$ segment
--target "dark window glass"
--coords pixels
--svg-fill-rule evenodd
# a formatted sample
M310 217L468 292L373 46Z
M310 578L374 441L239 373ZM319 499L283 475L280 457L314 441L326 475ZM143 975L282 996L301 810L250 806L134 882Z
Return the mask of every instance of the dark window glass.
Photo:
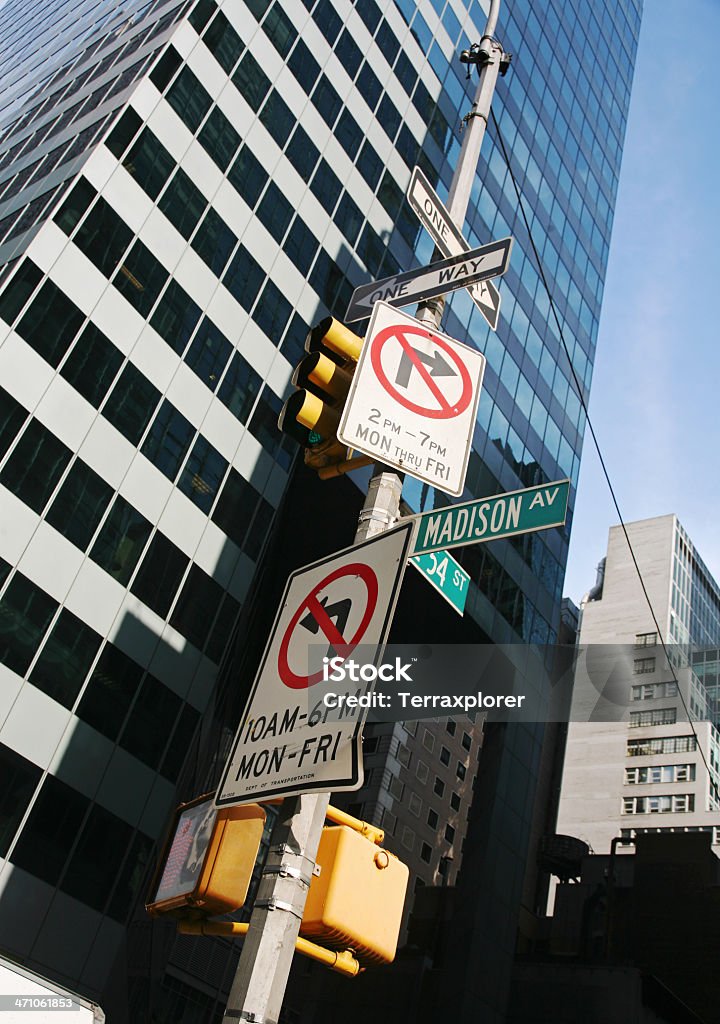
M43 275L32 261L26 259L0 298L0 316L9 326L13 323L39 283Z
M47 428L37 420L31 420L21 436L0 475L0 481L19 498L36 512L40 513L48 501L71 457L71 451Z
M166 617L179 586L180 582L190 560L181 550L161 533L156 532L145 554L131 587L131 592L146 604L162 618Z
M298 313L294 313L288 329L280 347L280 350L290 363L294 364L302 359L305 354L304 347L305 341L309 330L308 326Z
M440 110L437 108L430 124L429 131L432 138L434 138L440 148L445 152L448 148L452 133L449 123ZM382 126L387 130L385 124Z
M383 21L376 35L376 41L387 61L391 66L400 49L400 45L397 38L387 22Z
M18 571L8 586L0 602L0 662L18 674L24 675L39 646L52 618L58 607L58 603Z
M246 5L256 19L256 20L260 21L273 0L246 0Z
M110 277L124 254L132 239L133 233L103 198L99 196L89 214L74 236L75 243L81 250L105 276Z
M378 194L378 198L386 211L394 219L404 202L404 196L402 191L389 171L386 171L381 184Z
M182 492L205 513L209 514L211 508L228 467L228 461L203 437L199 435L177 483L177 487Z
M265 334L275 345L279 343L292 311L292 306L274 282L268 279L261 296L252 314L253 319Z
M80 328L85 318L80 309L51 281L46 280L16 327L17 333L53 367L57 367Z
M29 414L17 400L0 386L0 459L4 456L22 427Z
M428 843L423 842L421 847L420 856L422 860L426 863L430 863L432 854L432 849Z
M160 92L164 90L182 63L182 59L176 50L171 46L160 59L150 75L150 78Z
M232 78L233 83L251 108L257 113L261 105L271 88L271 83L250 51L246 52Z
M83 550L87 547L113 495L113 490L102 478L78 458L66 477L47 513L46 520L75 545Z
M169 401L164 400L152 423L141 449L142 454L147 458L165 475L172 481L176 478L196 431L194 426Z
M40 768L5 745L0 743L0 776L3 780L3 784L0 788L0 857L6 857L11 842L24 815L36 787L43 773Z
M127 363L110 395L108 400L102 411L104 416L134 445L138 444L161 397L160 391L131 363Z
M418 77L418 75L411 61L403 51L399 55L394 70L397 78L407 93L411 95Z
M158 204L160 209L183 236L189 239L207 205L207 201L202 193L193 183L189 177L182 169L178 168Z
M457 724L454 720L449 720L446 724L446 731L451 735L455 735L457 728Z
M440 778L436 777L433 788L436 795L442 796L444 792L445 787L444 783Z
M333 310L340 285L345 278L335 263L325 251L321 249L309 278L309 282L329 310Z
M321 73L320 65L302 39L299 39L287 63L292 73L306 93L310 94Z
M117 496L110 512L90 553L90 557L106 571L123 585L127 584L138 561L151 531L151 524L122 497Z
M260 114L260 119L280 148L284 146L295 124L295 116L290 109L280 97L277 91L272 90Z
M285 154L305 182L309 182L312 173L320 157L320 152L302 127L297 125Z
M151 768L157 770L166 747L168 734L172 728L179 714L183 701L152 675L146 675L120 739L121 746Z
M258 509L247 536L243 547L246 554L254 560L258 559L265 539L271 527L274 511L271 505L265 498L261 497L259 503Z
M136 240L123 262L113 280L115 286L143 317L146 317L157 300L169 276L168 272L140 240Z
M456 775L459 780L464 780L466 776L466 768L464 764L458 761L456 768Z
M342 113L334 133L335 137L343 147L350 158L354 160L364 140L364 134L358 124L346 108Z
M452 843L455 838L455 828L449 824L447 824L445 830L445 838L448 843Z
M461 802L460 797L457 793L453 792L450 797L450 804L452 809L456 811L460 809Z
M297 36L297 32L290 19L284 12L278 3L274 3L263 23L263 29L276 49L282 57L286 58Z
M272 235L276 241L281 242L293 216L293 208L275 183L271 181L258 207L257 212L258 217Z
M233 632L241 607L239 602L226 592L218 616L212 628L205 650L206 655L215 662L219 663L226 649Z
M398 136L396 147L401 156L410 169L415 165L419 146L412 133L405 124L403 125Z
M440 752L440 760L443 765L449 765L450 759L450 751L443 746Z
M225 171L231 162L241 143L241 139L239 135L219 108L214 107L198 136L198 140L206 151L221 170Z
M381 19L381 12L375 0L355 0L355 6L358 13L372 35L373 35Z
M418 81L412 100L413 104L421 116L425 124L429 125L436 105L430 93L422 81Z
M212 207L210 207L191 242L193 248L213 272L219 277L222 273L237 242L237 237Z
M219 329L206 317L202 322L184 360L208 387L214 391L217 387L223 373L232 353L232 346Z
M401 121L400 113L387 95L383 97L377 111L377 119L390 139L394 139L399 129Z
M376 188L383 170L384 164L376 151L367 139L363 144L357 159L357 167L363 177L372 190Z
M66 234L70 235L97 195L96 191L86 179L81 178L72 190L54 218L55 222Z
M98 911L103 909L133 835L133 827L95 803L89 814L67 867L61 886L63 891Z
M143 123L139 115L130 107L121 117L104 143L117 159L120 159L130 143L142 126Z
M240 245L225 274L223 282L230 292L245 309L249 312L256 299L265 276L264 272L256 261L244 247Z
M177 778L187 755L195 733L200 716L198 712L190 705L186 704L181 712L160 769L161 774L173 781Z
M359 91L372 111L374 110L378 103L382 94L382 87L379 80L372 70L369 64L366 62L358 76L356 84Z
M152 316L150 324L177 354L183 353L201 314L200 308L175 280L171 280Z
M145 878L153 847L152 841L141 833L137 832L126 856L125 862L119 874L113 896L105 911L109 916L122 923L127 919L129 913L134 906Z
M211 517L213 522L221 529L240 547L243 545L247 531L259 501L260 496L256 489L235 470L231 468L230 472L223 486L219 499Z
M471 735L467 733L463 733L462 740L462 745L465 750L470 751L472 744L472 739Z
M223 597L223 588L197 565L193 565L188 575L170 619L170 625L183 635L201 651L204 647Z
M330 83L325 75L321 74L320 78L312 94L311 99L314 105L330 128L332 128L339 114L342 107L342 102L339 95Z
M320 162L310 186L311 190L326 211L331 214L339 198L342 188L341 182L325 159L321 158Z
M71 708L75 701L100 646L103 638L67 609L63 609L49 635L29 677L31 683L67 708Z
M359 68L362 61L362 52L353 39L348 29L344 29L335 48L335 53L347 72L350 78L354 78Z
M427 820L428 824L432 829L436 828L439 822L439 818L438 814L435 810L431 809L428 811Z
M250 208L254 207L268 179L268 175L258 160L247 147L243 147L240 152L228 174L228 179Z
M88 799L52 775L47 775L10 859L14 864L52 885L56 885L70 850L76 839L89 803Z
M342 27L342 23L340 18L330 0L319 0L313 11L313 18L331 47L334 43Z
M112 644L107 642L91 675L85 692L77 710L78 716L111 740L116 740L133 699L139 687L144 671L129 657Z
M249 426L250 431L253 435L283 469L288 470L297 446L293 440L279 430L277 423L282 404L279 398L266 386L263 391L251 418Z
M214 0L200 0L188 18L188 20L197 33L201 34L203 29L213 15L217 10L217 6Z
M123 355L94 324L88 323L60 371L61 375L90 403L97 408L105 397L123 361Z
M226 73L230 74L235 65L240 58L244 49L244 43L223 13L219 12L204 35L203 40L205 44Z
M236 351L232 358L229 368L222 382L217 396L239 420L244 423L248 416L261 387L262 381L261 377L240 353Z
M334 215L333 220L343 233L351 245L354 245L363 222L363 216L359 208L346 192L343 196Z
M167 100L192 133L195 133L212 105L211 97L188 67L184 67L167 93Z
M136 180L140 186L152 199L156 199L161 190L169 178L175 166L175 160L147 127L130 149L123 161L123 166Z
M287 237L283 250L291 261L304 276L308 273L319 247L319 242L298 214Z
M356 246L356 250L372 277L379 277L379 270L386 252L386 247L384 243L370 225L366 224L363 230L360 241Z

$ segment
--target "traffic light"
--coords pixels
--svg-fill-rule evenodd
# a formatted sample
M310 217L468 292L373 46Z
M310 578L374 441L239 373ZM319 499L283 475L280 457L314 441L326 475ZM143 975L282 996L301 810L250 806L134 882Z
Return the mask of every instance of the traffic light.
M392 962L396 951L409 875L409 868L393 855L350 827L342 825L324 827L316 858L320 873L312 877L300 929L300 935L332 949L351 949L356 958L363 966Z
M217 915L235 911L244 904L260 846L266 815L262 806L251 804L217 810L213 804L214 795L210 794L178 807L170 833L152 884L146 910L153 916L166 915L177 918Z
M291 380L297 389L288 399L280 412L278 427L305 447L305 463L318 470L344 462L347 458L347 448L337 440L336 433L355 367L362 345L362 339L334 318L327 317L309 331L304 347L308 354L296 368Z

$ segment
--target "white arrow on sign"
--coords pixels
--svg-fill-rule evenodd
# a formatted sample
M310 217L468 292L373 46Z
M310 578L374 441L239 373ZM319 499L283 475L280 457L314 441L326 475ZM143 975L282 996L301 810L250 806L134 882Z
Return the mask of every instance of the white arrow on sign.
M407 194L408 201L441 252L447 257L457 256L470 251L470 247L421 169L417 165L413 171ZM501 300L500 293L490 281L482 281L467 288L471 297L493 330L497 329Z
M361 729L368 708L356 703L325 703L324 696L343 694L357 698L372 691L372 681L337 683L325 670L324 661L331 658L333 671L353 657L353 652L362 644L363 662L380 659L413 541L414 523L410 519L393 529L297 571L290 576L215 799L216 806L228 806L272 797L358 788L362 780Z
M370 314L376 301L384 301L393 306L403 306L462 288L468 288L473 284L505 273L509 264L513 239L508 237L436 262L428 266L388 277L356 288L352 295L344 320L350 322L365 318Z

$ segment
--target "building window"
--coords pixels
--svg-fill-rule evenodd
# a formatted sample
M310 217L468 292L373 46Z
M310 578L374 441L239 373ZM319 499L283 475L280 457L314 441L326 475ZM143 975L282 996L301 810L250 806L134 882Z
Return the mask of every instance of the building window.
M448 843L452 844L454 841L456 832L454 827L449 824L447 824L445 828L445 839Z
M446 731L451 735L455 735L456 731L457 723L451 719L446 722Z
M428 777L429 771L427 764L420 760L417 764L416 769L416 775L418 779L421 783L425 783Z
M446 747L442 746L440 753L440 760L443 765L447 766L450 762L450 751Z
M439 821L439 816L437 812L433 809L429 809L427 816L427 822L431 829L437 828Z
M5 745L0 743L0 773L3 779L3 785L0 794L0 857L6 857L10 845L43 772L40 768Z
M175 480L196 432L194 427L169 401L164 400L152 423L141 449L142 454L171 481Z
M424 842L423 842L421 847L420 856L424 862L429 864L431 859L432 853L432 849L430 845Z
M452 792L450 796L450 803L451 807L454 811L458 811L460 809L461 801L460 796L456 792Z
M680 794L678 795L664 795L641 797L624 797L622 804L622 814L673 813L685 813L694 811L694 794Z
M628 740L626 753L628 757L637 756L645 756L655 754L667 754L691 752L697 750L697 741L695 736L691 735L684 736L663 737L633 740Z
M108 399L102 410L103 414L133 445L137 446L160 400L161 392L132 363L128 363L123 370Z
M415 832L407 825L403 827L401 841L403 846L408 850L413 850L415 839Z
M72 708L102 641L102 637L65 608L61 612L47 638L29 677L31 683L67 708Z
M420 816L422 809L422 801L418 794L411 792L409 796L408 807L409 811L416 817Z
M88 546L113 496L113 490L103 479L78 458L66 477L50 507L45 519L77 547L84 551Z
M642 647L655 646L657 643L657 632L650 632L646 633L635 634L635 647Z
M435 738L433 734L427 729L425 729L423 735L423 746L430 751L434 751L435 742Z
M69 852L78 837L89 803L89 799L51 775L47 775L11 856L11 861L17 866L40 878L52 886L57 885Z
M669 682L646 684L631 687L631 700L633 701L671 697L676 697L678 692L677 685L673 680Z
M696 764L690 763L683 764L645 766L625 769L625 784L650 784L663 783L686 782L695 781Z
M181 550L161 533L157 531L149 546L131 586L130 591L162 618L166 617L190 560Z
M464 780L466 776L466 766L461 762L457 762L456 771L456 775L459 780Z
M677 712L675 708L669 709L660 709L652 711L635 712L631 712L629 726L631 728L669 724L673 724L676 722Z
M146 518L123 498L118 495L115 500L90 553L90 557L107 572L123 585L127 585L144 548L151 531L151 524Z
M465 750L470 751L472 746L472 736L464 731L462 739L462 745Z
M60 372L67 382L94 407L98 408L108 393L123 362L123 355L94 324L88 323L63 365Z
M646 658L634 659L633 666L633 674L645 674L655 672L656 660L654 657L648 657Z
M433 788L436 795L442 796L444 792L445 786L444 782L440 778L436 777Z

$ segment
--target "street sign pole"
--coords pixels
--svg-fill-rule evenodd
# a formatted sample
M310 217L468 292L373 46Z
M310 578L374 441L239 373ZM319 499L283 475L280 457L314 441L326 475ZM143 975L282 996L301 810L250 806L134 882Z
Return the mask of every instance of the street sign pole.
M310 880L329 800L329 793L291 798L283 803L245 941L222 1024L237 1024L242 1021L258 1024L276 1024L279 1017ZM450 212L455 222L462 225L469 200L483 136L503 52L494 38L500 0L490 0L490 11L480 47L490 56L480 72L480 82L473 107L466 120L467 129L450 190ZM386 530L398 520L403 475L376 463L354 540L360 542ZM445 300L440 296L418 307L418 318L437 331L441 321Z

